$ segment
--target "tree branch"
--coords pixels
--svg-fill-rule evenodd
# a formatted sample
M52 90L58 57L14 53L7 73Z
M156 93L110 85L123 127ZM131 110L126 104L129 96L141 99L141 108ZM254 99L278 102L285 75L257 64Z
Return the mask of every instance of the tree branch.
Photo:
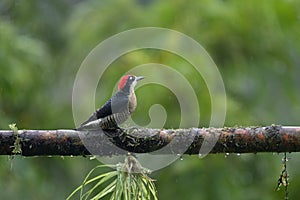
M300 127L289 127L273 125L265 127L244 127L222 128L211 128L173 129L146 129L130 128L122 130L120 129L103 132L99 131L82 132L73 130L20 130L17 132L4 130L0 130L0 155L9 155L20 154L24 156L61 155L65 156L72 155L76 156L81 155L90 155L89 150L95 154L103 156L107 156L126 153L128 151L138 153L157 153L156 150L163 149L158 153L169 154L179 153L192 154L198 154L203 143L208 144L215 139L217 141L210 152L211 153L247 153L270 152L300 152ZM18 152L14 151L16 144L16 139L20 143L21 151Z

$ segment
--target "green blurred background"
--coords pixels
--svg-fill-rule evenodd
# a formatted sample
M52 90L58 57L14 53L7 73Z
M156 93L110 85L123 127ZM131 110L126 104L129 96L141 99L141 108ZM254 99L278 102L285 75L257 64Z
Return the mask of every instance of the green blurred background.
M20 129L43 129L74 128L72 114L72 88L76 73L82 61L97 44L107 38L122 31L138 27L155 26L177 30L193 38L204 46L216 63L223 77L227 96L227 114L225 126L269 125L273 123L285 125L300 125L300 2L296 0L279 0L273 1L263 0L241 1L237 0L169 1L148 1L144 0L128 1L109 1L53 0L43 1L1 0L0 8L0 129L8 129L8 123L16 122ZM171 165L150 175L156 180L159 199L252 199L284 199L284 191L274 192L281 169L281 159L283 154L266 154L228 155L210 155L201 160L196 156L185 156ZM86 173L99 162L80 157L34 157L30 158L18 157L11 161L8 156L0 156L0 199L22 199L26 200L53 199L64 199L83 179ZM112 88L121 75L134 66L150 62L162 63L171 66L181 66L187 63L181 59L162 51L141 51L121 58L112 64L120 67L110 67L101 79L105 84L106 90L99 94L95 104L100 105L110 97ZM137 92L138 99L148 99L147 103L138 106L134 119L143 124L149 122L149 118L145 113L151 104L158 103L164 105L171 118L166 122L165 128L177 128L179 113L178 105L168 90L156 86L140 88ZM208 126L210 114L210 99L206 92L201 92L205 85L203 80L185 67L184 75L191 83L200 100L201 118L200 127ZM288 169L290 173L290 182L289 193L290 199L297 199L300 195L300 173L298 169L300 161L297 153L289 154ZM151 91L163 94L158 98L152 98Z

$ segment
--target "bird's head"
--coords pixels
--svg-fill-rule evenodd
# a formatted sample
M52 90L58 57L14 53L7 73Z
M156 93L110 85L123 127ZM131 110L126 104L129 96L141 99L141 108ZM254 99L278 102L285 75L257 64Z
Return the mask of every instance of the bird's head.
M119 92L121 90L127 91L129 92L134 90L134 88L138 81L142 80L145 77L141 76L137 77L138 76L130 75L125 75L123 76L122 76L118 84L118 88Z

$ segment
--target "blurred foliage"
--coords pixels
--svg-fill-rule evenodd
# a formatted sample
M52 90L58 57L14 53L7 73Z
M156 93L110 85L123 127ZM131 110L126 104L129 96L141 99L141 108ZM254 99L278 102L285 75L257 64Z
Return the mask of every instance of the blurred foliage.
M138 27L155 26L173 29L188 35L203 45L216 63L223 77L227 96L227 109L226 126L241 125L268 125L272 124L299 125L300 109L300 36L300 2L296 0L279 0L270 2L266 0L241 1L235 0L169 1L127 1L123 0L111 1L96 1L66 0L40 1L2 0L0 4L0 129L8 129L8 124L15 122L20 129L50 129L74 127L72 116L72 87L78 68L85 57L98 43L119 32ZM264 154L252 155L237 156L211 155L199 160L197 156L185 156L183 161L178 161L154 174L160 199L283 199L283 193L274 191L281 168L281 155ZM0 187L1 199L63 199L81 182L88 171L98 163L84 158L22 158L18 157L11 161L2 155L0 167ZM167 52L151 50L132 52L115 61L105 72L101 79L97 96L96 105L100 105L109 98L116 83L120 76L133 67L145 63L154 62L172 66L188 79L196 92L201 110L201 121L199 126L208 126L210 114L210 101L206 86L200 75L196 74L186 61ZM165 107L170 117L165 126L176 128L180 114L175 96L165 89L155 85L140 88L137 92L138 99L145 102L138 106L134 119L140 124L147 124L149 119L145 114L153 104L159 103ZM300 175L297 167L300 163L296 153L288 155L292 158L288 163L291 181L290 190L290 199L299 198Z

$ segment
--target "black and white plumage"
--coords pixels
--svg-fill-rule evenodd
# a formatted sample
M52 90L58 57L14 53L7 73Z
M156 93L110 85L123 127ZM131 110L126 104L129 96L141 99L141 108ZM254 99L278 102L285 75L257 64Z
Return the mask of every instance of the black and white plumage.
M137 77L133 75L124 75L120 80L118 84L118 92L102 106L98 109L84 122L75 130L86 130L111 129L118 128L120 124L126 121L130 115L135 110L137 103L134 88L138 81L143 79L145 77Z

